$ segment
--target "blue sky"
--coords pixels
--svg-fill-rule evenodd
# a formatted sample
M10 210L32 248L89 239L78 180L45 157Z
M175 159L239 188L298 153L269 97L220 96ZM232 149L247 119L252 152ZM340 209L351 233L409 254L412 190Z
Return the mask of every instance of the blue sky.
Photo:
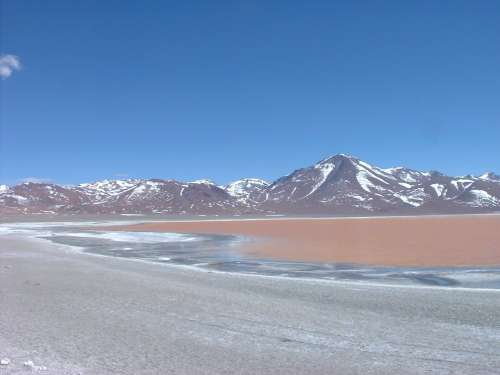
M382 167L402 165L418 169L437 169L452 175L500 170L500 1L255 1L24 1L4 0L2 4L0 54L18 56L23 68L0 80L1 96L0 182L12 184L29 177L49 179L63 184L126 176L168 178L187 180L208 177L222 184L245 176L273 179L334 153L349 153Z

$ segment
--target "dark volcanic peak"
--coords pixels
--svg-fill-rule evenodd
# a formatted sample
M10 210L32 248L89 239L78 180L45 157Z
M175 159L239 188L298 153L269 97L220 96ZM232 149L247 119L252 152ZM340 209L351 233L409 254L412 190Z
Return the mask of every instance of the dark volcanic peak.
M379 168L348 154L337 154L321 160L311 166L299 169L270 183L256 178L245 178L220 187L209 179L190 182L160 179L142 179L104 180L72 186L63 186L47 183L25 183L10 187L0 184L0 213L60 213L125 214L130 213L238 215L247 214L305 214L408 213L488 212L500 209L500 177L491 172L478 176L449 177L437 171L423 172L403 167Z

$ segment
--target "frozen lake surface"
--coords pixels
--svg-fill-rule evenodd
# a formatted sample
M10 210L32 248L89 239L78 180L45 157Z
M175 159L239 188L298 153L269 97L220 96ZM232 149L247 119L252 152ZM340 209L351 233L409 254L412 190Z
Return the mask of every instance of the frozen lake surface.
M255 258L239 250L241 245L256 239L227 235L185 234L175 233L143 232L121 232L88 230L94 226L112 225L116 223L109 221L98 221L88 222L75 221L69 222L11 223L0 224L0 235L14 235L41 238L59 244L66 245L86 253L170 264L196 267L211 271L240 273L293 278L303 278L341 280L387 284L500 289L500 267L474 267L426 268L366 266L356 264L299 262ZM119 221L120 224L128 224L132 222Z

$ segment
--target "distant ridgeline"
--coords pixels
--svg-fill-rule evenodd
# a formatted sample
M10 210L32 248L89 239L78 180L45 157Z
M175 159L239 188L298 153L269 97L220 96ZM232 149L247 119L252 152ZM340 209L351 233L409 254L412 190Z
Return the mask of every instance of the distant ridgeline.
M236 181L226 186L219 186L208 180L182 182L173 180L149 179L106 180L74 186L63 186L46 183L25 183L10 187L0 184L0 214L58 213L75 214L137 214L236 215L309 214L404 214L490 212L500 210L500 176L490 173L479 176L450 177L438 172L422 172L401 167L384 169L373 166L354 157L341 154L325 159L312 166L300 169L271 183L258 179L249 178Z

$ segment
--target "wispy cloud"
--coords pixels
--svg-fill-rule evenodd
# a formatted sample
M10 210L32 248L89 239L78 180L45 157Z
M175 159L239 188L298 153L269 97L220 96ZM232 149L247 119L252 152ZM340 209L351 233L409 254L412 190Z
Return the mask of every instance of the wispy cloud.
M52 180L48 178L32 177L27 177L20 180L21 183L50 183Z
M3 80L11 76L14 71L18 71L21 69L21 65L20 60L17 56L9 54L5 55L1 55L0 58L0 78L1 76Z

